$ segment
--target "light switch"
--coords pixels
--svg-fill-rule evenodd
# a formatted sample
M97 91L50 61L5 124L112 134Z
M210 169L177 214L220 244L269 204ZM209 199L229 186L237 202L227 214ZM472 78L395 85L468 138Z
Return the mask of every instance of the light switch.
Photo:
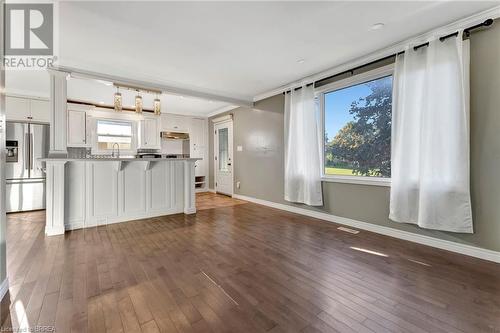
M237 151L243 151L243 146L239 145L237 147Z

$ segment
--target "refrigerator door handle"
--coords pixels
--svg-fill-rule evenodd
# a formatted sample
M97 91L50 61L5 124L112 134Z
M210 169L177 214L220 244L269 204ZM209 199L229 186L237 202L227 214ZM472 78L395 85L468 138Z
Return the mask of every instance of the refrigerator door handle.
M34 146L33 137L33 133L30 133L30 142L29 140L30 148L30 170L35 171L33 170L34 166L34 153L33 144Z
M24 147L25 151L24 156L25 154L25 159L24 163L26 171L27 170L29 170L30 166L30 162L29 164L30 158L30 151L29 138L29 134L27 133L25 133L25 143Z

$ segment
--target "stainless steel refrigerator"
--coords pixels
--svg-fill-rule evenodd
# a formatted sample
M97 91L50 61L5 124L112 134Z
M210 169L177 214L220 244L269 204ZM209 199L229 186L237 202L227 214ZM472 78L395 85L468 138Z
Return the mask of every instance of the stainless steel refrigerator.
M47 157L49 146L49 125L28 123L11 122L7 122L6 127L6 212L12 212L45 209L45 171L44 164L38 158Z

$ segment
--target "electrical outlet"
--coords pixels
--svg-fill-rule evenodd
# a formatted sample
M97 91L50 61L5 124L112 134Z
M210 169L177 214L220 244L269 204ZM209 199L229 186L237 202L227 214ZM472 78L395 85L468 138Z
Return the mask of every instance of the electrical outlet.
M237 181L236 183L236 187L239 189L241 184L240 181Z
M237 147L237 151L241 152L242 150L243 152L243 146L242 145L238 145Z

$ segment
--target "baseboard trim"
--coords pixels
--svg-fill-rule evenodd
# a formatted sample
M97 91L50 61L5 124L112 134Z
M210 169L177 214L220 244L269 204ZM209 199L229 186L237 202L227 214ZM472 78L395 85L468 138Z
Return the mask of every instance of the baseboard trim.
M196 213L196 208L188 208L190 209L186 209L182 212L187 215L194 214Z
M284 204L277 203L248 196L234 194L233 197L239 199L270 207L290 212L315 218L364 230L396 238L445 250L469 256L494 262L500 263L500 252L495 251L468 245L417 234L388 227L382 226L347 218L324 213Z
M209 188L208 187L208 192L215 193L216 193L215 189Z
M49 236L53 235L62 234L66 231L103 226L119 223L129 222L137 220L159 217L168 215L179 214L184 213L184 210L175 208L176 209L160 210L153 210L146 213L131 213L130 215L126 215L117 217L113 217L105 218L107 217L89 219L87 220L83 219L70 221L70 223L66 224L64 230L60 234L60 229L58 233L52 233L48 232L46 227L46 235ZM185 214L192 214L196 212L195 208L194 212Z
M3 282L0 285L0 301L2 301L4 297L7 293L9 291L9 287L8 278L5 278Z
M45 229L45 234L46 236L50 236L63 235L65 231L65 228L63 227L54 227L46 226Z

